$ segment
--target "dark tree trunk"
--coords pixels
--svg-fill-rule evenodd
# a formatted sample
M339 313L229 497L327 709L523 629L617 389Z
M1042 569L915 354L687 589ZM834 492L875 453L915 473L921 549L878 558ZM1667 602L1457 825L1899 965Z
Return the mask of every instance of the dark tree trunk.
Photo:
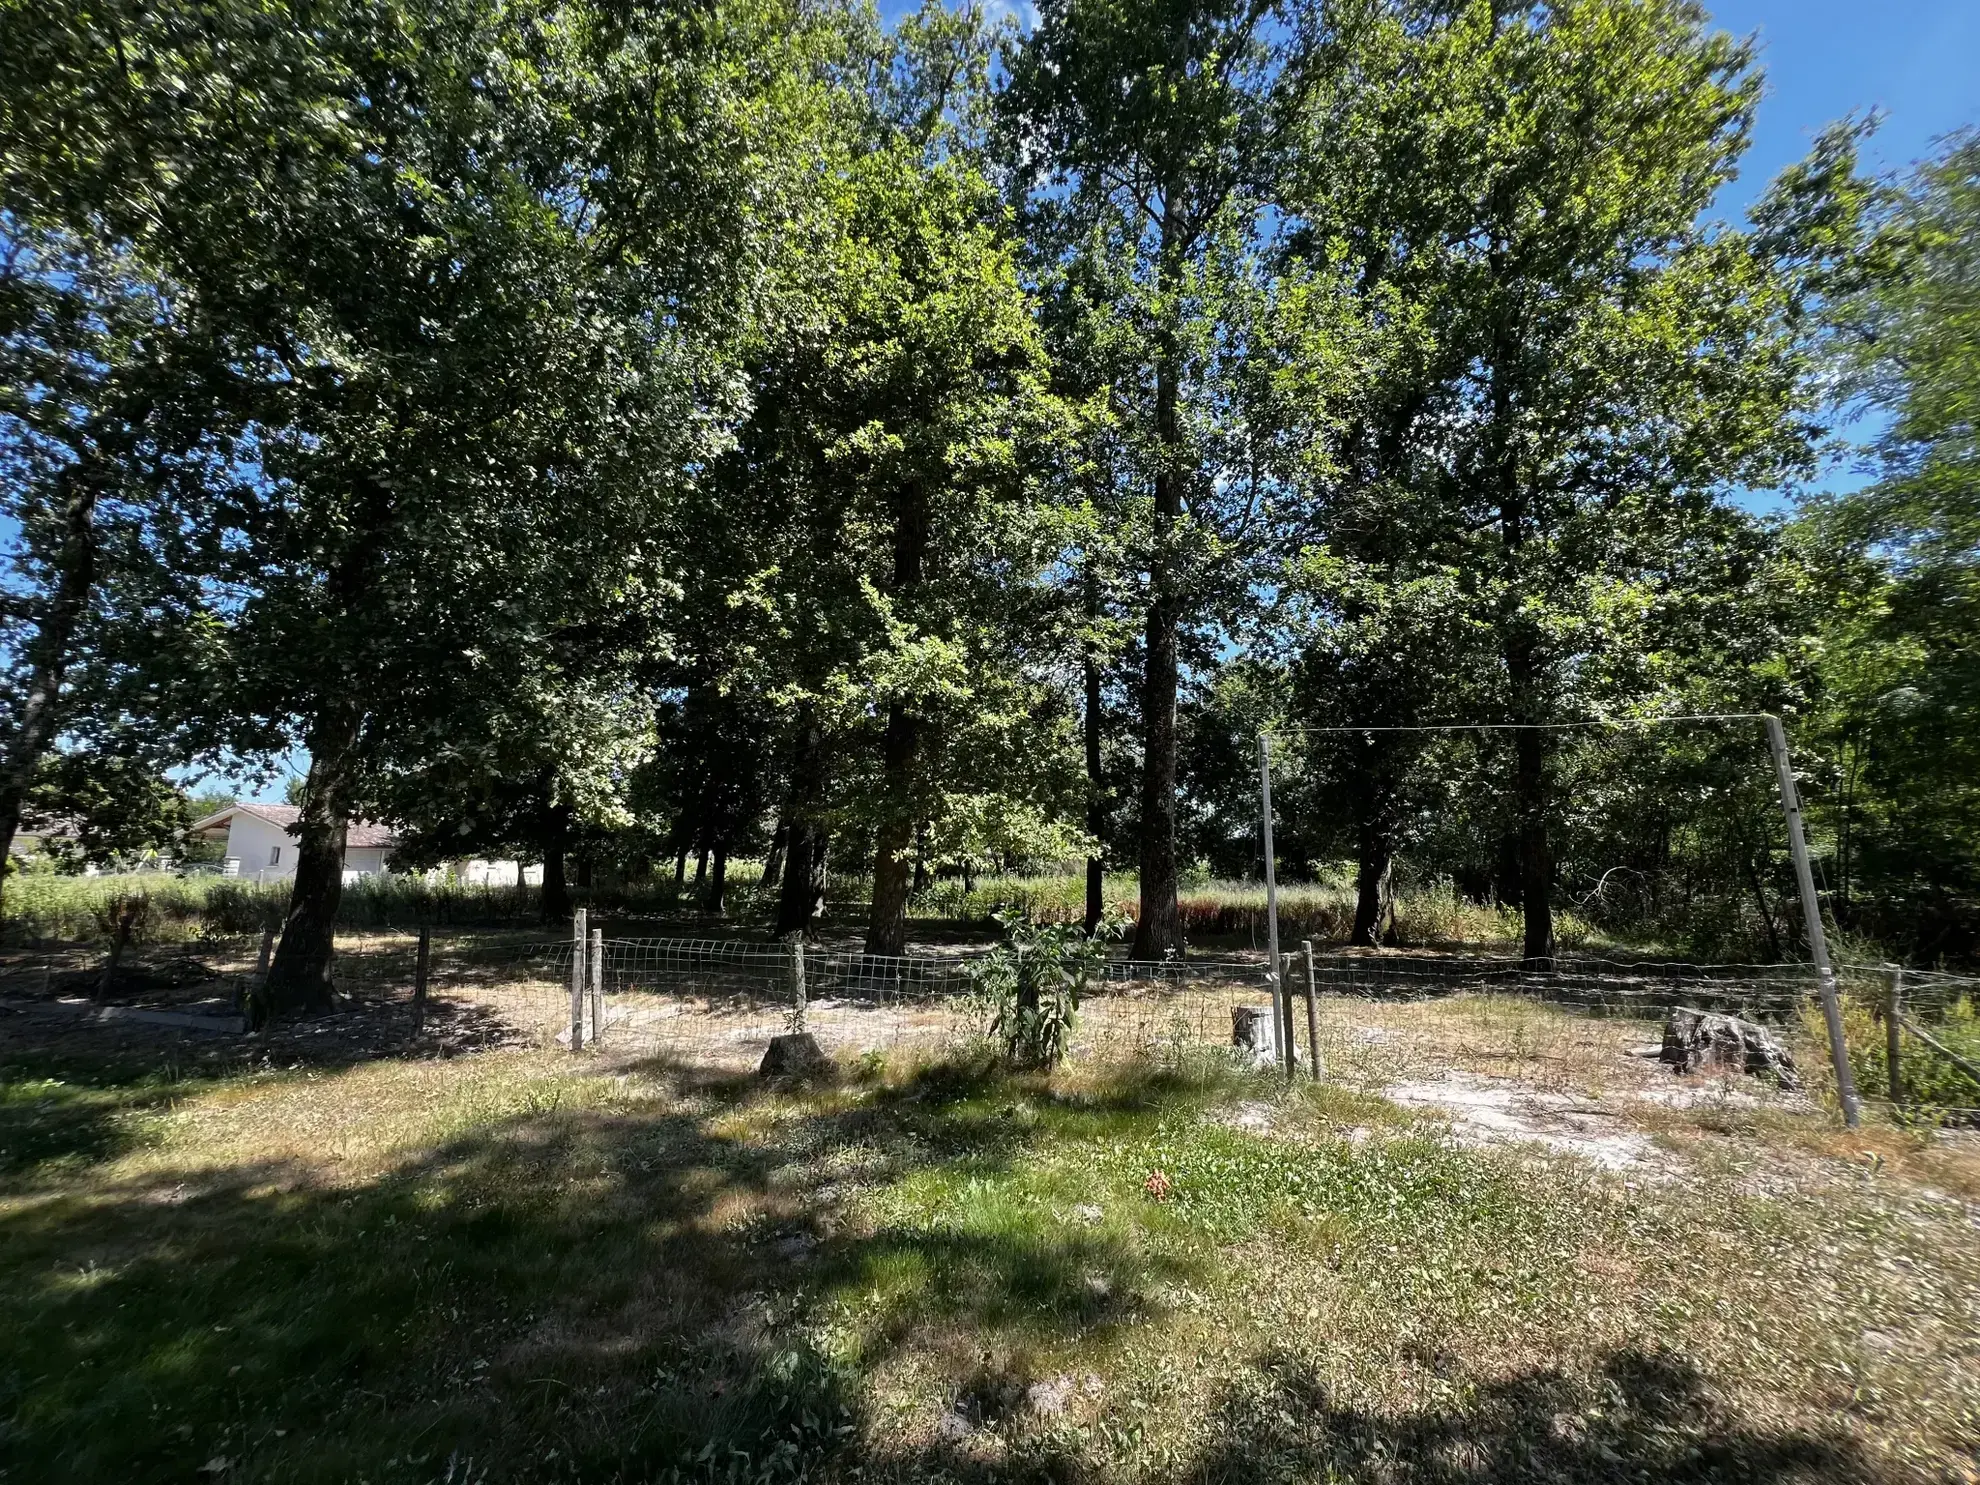
M1516 829L1500 836L1496 842L1492 879L1493 899L1497 906L1519 908L1523 901L1518 833Z
M684 839L677 847L674 872L674 891L676 899L681 895L685 884L685 870L689 847Z
M74 645L75 632L88 605L95 581L98 540L94 520L98 489L92 471L78 464L62 470L64 535L55 559L55 584L51 599L26 647L29 670L25 694L11 730L0 780L0 883L20 824L23 810L42 758L52 745L58 729L58 703Z
M916 774L921 738L921 722L904 702L891 704L883 744L884 814L876 829L872 898L865 952L870 955L898 956L904 952L915 811ZM898 489L894 513L892 581L890 591L897 615L914 621L930 532L930 513L925 491L918 482L908 481Z
M576 883L579 888L589 891L594 885L594 861L588 848L577 858Z
M1089 936L1095 933L1104 915L1104 860L1099 843L1105 830L1106 818L1102 751L1103 715L1102 675L1095 642L1090 636L1083 657L1084 708L1083 727L1087 794L1085 827L1095 845L1086 862L1084 929ZM1085 579L1087 617L1090 624L1098 621L1098 583L1089 569Z
M696 858L693 887L698 899L701 895L705 882L710 851L710 843L704 838L697 843Z
M897 704L890 711L883 756L890 802L889 811L878 827L873 872L873 890L865 952L869 955L899 956L905 952L906 907L909 893L913 826L910 793L919 725L903 706Z
M306 741L312 759L300 800L301 814L292 831L298 837L297 868L281 935L267 981L267 997L272 1012L305 1013L328 1010L333 1006L334 927L340 901L347 832L351 812L350 775L358 733L357 714L347 706L310 727Z
M926 890L929 882L928 855L929 845L929 826L927 821L918 821L915 827L912 893L917 896Z
M701 905L705 911L717 916L725 915L726 908L726 872L728 860L727 839L718 839L712 849L712 867L703 896Z
M778 887L784 862L790 830L788 821L779 819L766 859L760 885L765 892Z
M1153 542L1150 558L1150 599L1145 636L1145 669L1142 693L1143 771L1140 794L1139 913L1131 954L1134 959L1158 960L1184 952L1177 897L1178 875L1175 821L1175 787L1177 771L1178 631L1180 608L1174 531L1183 513L1183 471L1177 466L1183 450L1178 410L1181 353L1170 333L1157 353L1155 427L1160 459L1154 478ZM1164 191L1161 275L1166 290L1180 283L1181 225L1173 191Z
M545 809L543 817L543 875L540 896L540 910L543 921L550 924L560 924L571 918L573 909L566 876L566 861L570 829L571 812L568 805L552 804Z
M1365 820L1359 829L1357 876L1357 900L1355 918L1350 941L1355 946L1374 947L1386 942L1394 935L1394 902L1392 884L1393 855L1388 835L1375 822Z
M779 936L807 930L822 911L826 840L824 827L816 818L823 804L825 788L823 739L815 719L801 716L796 732L785 814L788 825L785 867L779 895L775 931Z
M1551 899L1553 868L1548 829L1547 766L1546 753L1547 734L1533 727L1516 732L1515 799L1519 822L1518 835L1524 938L1523 957L1533 964L1549 964L1556 954Z
M364 701L333 668L322 682L329 691L312 718L304 740L311 759L300 802L300 817L291 830L298 838L297 869L281 936L265 990L270 1012L312 1012L333 1006L334 931L341 894L347 831L354 808ZM325 592L333 613L356 614L369 597L394 518L392 489L382 477L366 473L355 482L349 530L341 556L330 573Z

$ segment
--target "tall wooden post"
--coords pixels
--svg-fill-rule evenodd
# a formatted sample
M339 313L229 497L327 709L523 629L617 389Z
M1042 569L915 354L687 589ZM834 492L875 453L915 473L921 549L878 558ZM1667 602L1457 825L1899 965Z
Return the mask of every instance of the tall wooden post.
M1846 1127L1854 1129L1860 1124L1860 1108L1849 1062L1835 975L1830 961L1804 833L1801 808L1781 720L1769 714L1764 720L1776 767L1788 837L1802 905L1811 958L1815 966L1838 1091Z
M1894 1107L1903 1101L1902 1050L1902 1029L1904 974L1903 967L1892 965L1887 968L1888 979L1886 1012L1887 1070L1889 1096Z
M570 1050L574 1053L581 1051L584 1044L584 1001L586 982L587 936L587 914L585 909L579 908L573 913L572 959L570 975L569 1038Z
M1317 991L1314 952L1311 940L1303 941L1306 983L1305 1000L1311 1058L1310 1074L1314 1082L1322 1080L1322 1071L1318 1037L1317 1014Z
M1262 834L1268 921L1268 961L1272 981L1274 1026L1277 1047L1287 1078L1292 1078L1294 1064L1288 999L1279 945L1268 738L1262 731L1259 738Z
M416 1040L422 1033L428 988L430 957L430 927L421 926L417 947L412 1005L412 1035Z
M594 1046L602 1040L603 1014L603 981L604 951L602 930L592 928L589 933L588 982L590 1005L590 1033Z
M793 1033L802 1034L807 1030L807 989L803 939L800 933L791 938L791 972L793 991L793 1008L791 1018L791 1029Z

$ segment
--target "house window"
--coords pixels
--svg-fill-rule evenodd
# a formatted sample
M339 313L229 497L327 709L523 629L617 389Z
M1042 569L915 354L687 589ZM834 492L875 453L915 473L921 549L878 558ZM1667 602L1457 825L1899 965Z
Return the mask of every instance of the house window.
M279 865L281 856L281 847L278 845L271 847L269 862L270 867Z

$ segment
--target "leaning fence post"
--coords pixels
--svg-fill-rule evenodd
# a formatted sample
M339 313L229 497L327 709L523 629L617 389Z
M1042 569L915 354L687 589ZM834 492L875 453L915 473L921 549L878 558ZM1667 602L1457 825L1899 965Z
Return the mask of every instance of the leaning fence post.
M584 996L586 977L587 939L587 915L585 909L579 908L573 914L572 962L570 981L570 1023L569 1028L570 1050L574 1053L581 1051L584 1043Z
M803 1034L807 1029L807 991L803 940L800 934L791 940L791 971L793 990L793 1007L791 1028L794 1033Z
M1783 727L1778 717L1767 715L1764 720L1776 767L1787 836L1801 900L1811 959L1816 972L1839 1100L1846 1128L1855 1129L1860 1121L1858 1102L1846 1041L1836 977L1829 955L1805 837L1799 798Z
M603 981L604 949L602 929L590 929L589 936L588 980L591 1018L591 1037L594 1045L602 1041L603 1010L602 991Z
M1313 1081L1318 1082L1322 1079L1321 1059L1319 1053L1317 1014L1316 974L1312 940L1303 940L1306 978L1305 1003L1311 1057L1310 1071Z
M1887 1066L1889 1095L1894 1107L1903 1102L1902 1049L1902 1028L1904 972L1901 966L1892 965L1887 967L1888 979L1886 1012Z
M430 955L430 928L423 925L420 930L416 953L415 972L412 1003L412 1035L416 1040L422 1033L428 986Z

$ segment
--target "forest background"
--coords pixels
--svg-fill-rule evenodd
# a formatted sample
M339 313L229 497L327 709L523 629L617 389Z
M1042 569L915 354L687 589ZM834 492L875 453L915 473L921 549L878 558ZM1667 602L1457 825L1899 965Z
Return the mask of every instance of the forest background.
M928 7L893 24L842 3L114 3L8 0L0 10L0 493L18 532L5 595L0 837L57 822L78 866L168 847L188 818L187 782L301 758L299 859L269 991L297 1009L329 1001L345 829L356 818L396 825L405 866L499 853L544 863L544 916L607 886L672 880L719 914L740 860L786 934L817 923L831 874L859 880L871 953L901 952L912 902L982 873L1085 864L1084 918L1097 926L1129 872L1137 957L1184 951L1181 883L1258 874L1257 737L1273 734L1279 875L1351 891L1353 942L1393 941L1399 892L1424 891L1503 912L1533 959L1555 953L1561 909L1619 940L1705 958L1784 958L1802 953L1772 774L1756 724L1635 725L1666 717L1770 712L1788 719L1831 914L1845 934L1913 962L1969 962L1980 945L1980 137L1957 132L1914 169L1877 175L1861 163L1874 119L1840 120L1732 221L1714 207L1745 153L1764 86L1754 49L1686 0L1047 3L1027 27L979 7ZM1821 494L1840 428L1877 428L1865 489Z

